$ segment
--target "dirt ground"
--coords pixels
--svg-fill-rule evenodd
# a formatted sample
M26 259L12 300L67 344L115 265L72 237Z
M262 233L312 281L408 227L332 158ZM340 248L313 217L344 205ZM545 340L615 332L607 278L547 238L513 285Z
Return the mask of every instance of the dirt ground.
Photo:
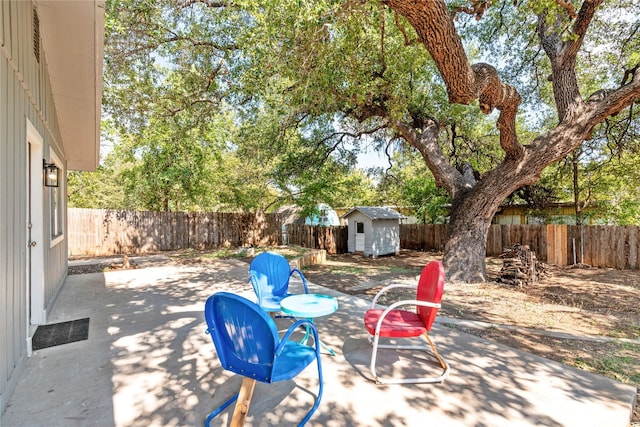
M583 369L605 375L625 383L640 386L640 272L608 269L559 267L545 264L546 276L537 283L520 288L496 283L504 261L499 258L487 258L487 272L490 282L473 285L445 284L442 308L439 315L443 317L487 323L489 327L448 325L485 338L497 341L515 348ZM398 256L370 258L352 254L329 256L325 264L304 268L304 275L312 282L350 294L370 299L384 286L391 283L416 283L416 278L429 260L442 258L441 254L403 250ZM412 291L391 293L389 298L379 300L383 305L402 299L412 299ZM631 426L640 427L640 405L637 405Z
M623 271L583 266L579 268L544 265L547 274L537 283L520 288L496 282L504 262L499 258L487 258L487 273L490 282L472 285L445 284L442 310L438 313L441 319L474 321L470 323L444 323L448 326L591 372L595 372L635 386L640 387L640 271ZM442 254L403 250L399 255L370 258L354 254L328 255L325 264L303 268L305 277L314 283L349 294L371 299L384 286L391 283L414 283L426 263L433 259L442 259ZM100 265L69 268L69 273L74 274L123 268L107 261ZM179 263L208 262L208 257L179 254L168 254ZM412 292L396 291L379 300L381 304L388 304L397 300L413 298ZM640 402L636 406L631 426L640 427ZM296 253L284 253L289 258ZM245 262L250 262L251 257L244 257Z

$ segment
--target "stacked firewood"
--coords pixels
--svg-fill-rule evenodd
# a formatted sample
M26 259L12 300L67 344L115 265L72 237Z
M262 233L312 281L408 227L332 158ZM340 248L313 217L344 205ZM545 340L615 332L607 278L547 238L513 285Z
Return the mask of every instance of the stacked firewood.
M515 244L506 248L500 256L503 260L503 264L498 282L514 286L523 287L535 283L547 273L543 263L538 262L535 254L528 245Z

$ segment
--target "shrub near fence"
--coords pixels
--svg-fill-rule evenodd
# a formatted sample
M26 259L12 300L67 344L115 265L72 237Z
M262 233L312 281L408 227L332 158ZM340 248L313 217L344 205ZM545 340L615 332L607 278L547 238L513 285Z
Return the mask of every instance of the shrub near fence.
M260 215L250 214L198 212L194 213L172 212L130 211L68 208L68 252L70 256L87 255L133 254L184 249L214 249L223 247L256 246L269 246L281 244L282 217L278 214L266 214Z

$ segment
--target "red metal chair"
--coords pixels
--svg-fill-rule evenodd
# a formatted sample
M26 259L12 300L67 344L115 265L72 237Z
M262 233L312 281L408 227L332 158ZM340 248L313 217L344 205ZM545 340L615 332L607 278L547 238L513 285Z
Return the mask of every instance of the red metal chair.
M391 384L414 383L434 383L443 381L449 374L450 367L439 354L428 334L436 317L442 298L445 279L443 264L439 261L431 261L424 268L421 274L417 285L408 285L396 284L387 286L378 292L373 300L371 308L365 314L364 319L365 327L370 335L369 340L373 340L373 346L370 367L372 375L377 383ZM436 377L400 378L382 378L375 373L378 348L406 349L415 350L431 350L433 355L443 370L442 374ZM392 288L409 288L416 289L416 299L397 301L385 309L378 309L374 308L379 297ZM429 345L411 345L379 344L380 337L395 339L424 337ZM400 308L404 306L415 306L415 312Z

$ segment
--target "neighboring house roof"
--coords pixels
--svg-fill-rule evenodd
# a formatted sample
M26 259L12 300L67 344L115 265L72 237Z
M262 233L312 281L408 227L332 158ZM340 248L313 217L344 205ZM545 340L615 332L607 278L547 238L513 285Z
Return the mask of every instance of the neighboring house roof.
M360 212L372 220L383 219L401 219L405 217L393 209L386 207L374 207L360 206L352 209L341 217L346 218L356 212Z
M98 164L99 156L103 66L105 9L104 0L82 1L52 1L36 0L41 32L41 38L51 81L52 90L62 139L61 143L67 162L67 169L91 171L95 170Z
M277 208L273 213L279 214L283 216L283 223L285 224L304 223L304 218L301 218L299 214L301 209L294 205L288 205L282 206Z

